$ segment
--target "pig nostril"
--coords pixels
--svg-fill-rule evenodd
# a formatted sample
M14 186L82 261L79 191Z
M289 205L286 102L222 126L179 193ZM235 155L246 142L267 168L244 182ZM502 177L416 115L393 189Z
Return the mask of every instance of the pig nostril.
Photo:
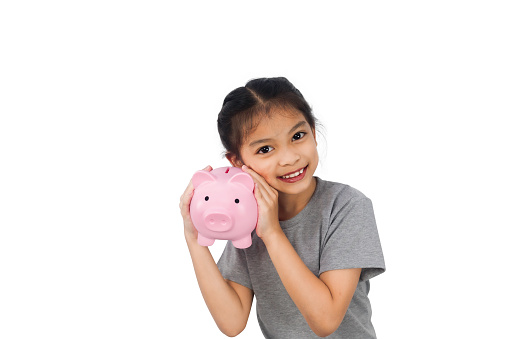
M205 218L206 223L211 230L216 231L223 232L229 230L232 226L232 220L229 216L222 213L212 213L208 215Z

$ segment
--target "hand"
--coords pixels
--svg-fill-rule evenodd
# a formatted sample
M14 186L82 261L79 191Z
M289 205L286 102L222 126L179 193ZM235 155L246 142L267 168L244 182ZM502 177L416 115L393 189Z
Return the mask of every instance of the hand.
M184 224L184 231L186 239L190 239L196 241L198 233L192 222L190 215L190 203L194 193L194 187L191 180L190 182L180 199L180 203L179 205ZM211 171L212 167L207 165L203 170Z
M278 216L278 191L268 184L264 178L244 164L241 169L251 175L255 183L255 191L254 189L255 196L258 206L258 221L256 229L257 235L263 240L275 231L280 231L281 229Z

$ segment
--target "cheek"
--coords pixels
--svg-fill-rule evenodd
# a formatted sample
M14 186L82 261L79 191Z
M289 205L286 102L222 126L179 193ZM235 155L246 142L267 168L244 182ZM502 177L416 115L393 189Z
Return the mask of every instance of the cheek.
M316 159L318 158L318 150L316 145L313 141L313 143L309 143L306 148L306 153L310 155L311 158Z
M274 175L273 172L274 174L275 169L273 165L269 163L257 163L256 165L252 166L252 169L260 175L267 181L271 179Z

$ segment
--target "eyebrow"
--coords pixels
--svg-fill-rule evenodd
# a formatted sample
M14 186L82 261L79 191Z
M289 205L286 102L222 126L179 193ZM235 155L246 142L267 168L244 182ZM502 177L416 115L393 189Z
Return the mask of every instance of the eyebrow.
M270 138L264 138L266 139L261 139L254 141L249 144L249 148L258 144L263 144L272 141L272 139ZM298 123L293 127L292 127L288 133L288 134L292 134L293 133L302 126L306 124L306 121L301 121Z

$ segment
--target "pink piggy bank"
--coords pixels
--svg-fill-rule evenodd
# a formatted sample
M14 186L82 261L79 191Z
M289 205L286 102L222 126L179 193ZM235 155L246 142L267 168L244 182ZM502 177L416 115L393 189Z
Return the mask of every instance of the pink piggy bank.
M203 246L209 246L213 244L215 239L230 240L236 248L246 248L252 245L251 233L256 227L258 215L258 209L256 200L254 196L254 183L250 175L235 167L223 167L208 171L197 171L191 179L195 190L190 205L190 215L194 225L198 232L198 243Z

